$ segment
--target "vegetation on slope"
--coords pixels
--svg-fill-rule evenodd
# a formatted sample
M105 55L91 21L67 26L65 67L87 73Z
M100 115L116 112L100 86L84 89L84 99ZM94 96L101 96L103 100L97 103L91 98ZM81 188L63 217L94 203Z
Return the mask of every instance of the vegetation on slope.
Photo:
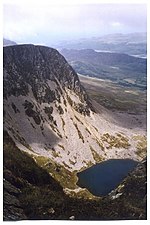
M127 55L127 54L110 53L106 52L97 52L92 49L72 50L65 49L60 52L65 56L65 57L77 73L84 75L105 79L110 79L108 80L114 81L122 86L129 87L135 87L138 89L146 90L146 84L147 80L146 75L147 72L146 65L147 62L146 59L139 58Z
M51 177L47 171L36 164L34 160L27 154L19 150L9 136L7 132L4 132L4 183L9 182L12 188L19 190L17 194L9 188L4 189L4 220L33 219L65 219L87 220L132 219L146 219L146 168L144 163L139 166L124 182L122 186L116 192L113 196L107 196L101 199L89 200L83 199L82 197L79 199L67 196L57 181ZM15 206L15 201L18 201L23 211L18 217ZM9 203L6 198L11 191L12 194ZM12 202L14 196L17 200ZM116 195L121 192L121 197ZM12 213L14 217L11 217Z
M91 99L96 101L97 102L101 105L113 111L120 111L134 114L136 115L141 113L145 113L147 109L147 105L146 94L147 96L146 90L140 90L135 87L129 86L123 86L116 82L112 82L108 80L103 79L95 79L88 77L83 76L79 76L82 84L86 90L86 91Z

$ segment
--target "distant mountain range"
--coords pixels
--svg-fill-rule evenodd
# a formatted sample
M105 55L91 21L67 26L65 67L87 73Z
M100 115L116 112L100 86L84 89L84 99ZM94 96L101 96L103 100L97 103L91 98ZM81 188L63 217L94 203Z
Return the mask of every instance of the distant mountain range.
M99 37L88 38L70 41L65 41L60 43L56 46L55 47L59 49L67 48L68 49L92 49L100 51L113 52L120 53L124 53L141 57L146 57L147 53L147 34L145 33L139 33L123 34L117 33L119 34L112 34Z
M77 73L88 76L95 77L103 79L109 79L123 85L130 86L135 86L139 88L146 89L147 77L146 79L147 67L146 69L147 60L142 58L133 57L126 54L119 53L97 52L91 49L76 50L72 49L68 50L69 49L62 49L61 53L67 60L70 63Z
M13 41L3 38L3 46L6 46L17 45L17 43Z
M59 43L53 44L53 46L49 45L47 46L52 47L53 47L59 50L61 50L65 48L68 49L79 49L77 50L86 49L92 49L98 52L104 52L121 53L125 53L133 56L145 58L147 57L147 33L141 33L134 33L126 34L118 33L101 36L100 37L84 38L79 39L70 41L66 40ZM5 46L14 45L18 44L15 42L4 38L3 41L3 45Z

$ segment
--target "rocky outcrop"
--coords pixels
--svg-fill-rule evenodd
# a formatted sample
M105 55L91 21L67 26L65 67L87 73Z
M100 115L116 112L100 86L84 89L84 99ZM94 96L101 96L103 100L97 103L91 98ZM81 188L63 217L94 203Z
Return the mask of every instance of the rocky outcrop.
M122 204L125 210L119 211L119 208L116 208L118 212L118 216L122 219L132 219L130 218L139 219L146 219L147 215L147 211L146 213L147 207L147 159L145 159L140 162L132 172L128 174L128 175L121 184L106 197L108 199L110 198L114 204Z
M29 92L29 84L34 96L39 103L45 102L46 103L50 103L56 100L60 101L60 97L65 89L66 88L74 91L80 98L82 102L88 101L88 98L83 88L80 83L77 75L70 65L67 62L63 56L59 54L57 50L50 48L41 46L27 45L19 45L17 46L5 47L4 52L4 97L6 98L11 95L17 96L21 95L26 96ZM57 86L57 89L52 90L49 86L47 82L48 80L53 81L53 86Z
M16 220L20 220L27 219L27 217L26 217L20 202L18 198L21 193L20 189L11 184L10 182L4 179L3 183L4 185L4 197L3 195L4 201L4 219L5 221Z

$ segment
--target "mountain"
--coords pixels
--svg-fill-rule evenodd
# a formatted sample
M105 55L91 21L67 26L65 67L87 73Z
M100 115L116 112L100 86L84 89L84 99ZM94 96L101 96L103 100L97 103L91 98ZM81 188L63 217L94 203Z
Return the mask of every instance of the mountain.
M17 45L17 43L13 41L3 38L3 46L6 46Z
M125 34L117 33L115 34L111 34L98 37L86 38L81 39L77 40L67 41L62 42L55 46L56 48L61 49L65 48L70 49L79 49L77 50L86 49L93 49L99 51L119 53L124 53L141 57L146 57L147 53L147 34L145 33L135 33Z
M4 47L3 67L4 71L4 155L4 167L5 195L6 213L9 213L14 205L13 213L18 212L24 219L28 214L29 219L46 218L65 219L73 216L77 205L78 210L75 214L76 218L85 219L88 210L93 208L93 203L99 208L99 204L96 197L86 190L77 186L77 172L85 169L99 162L112 158L128 158L140 161L146 156L146 132L137 119L131 116L130 128L127 123L122 124L122 121L127 121L125 115L116 115L106 109L88 97L78 78L77 74L58 51L52 48L42 46L26 45L15 45L13 46ZM89 218L107 218L107 206L102 217L98 211ZM81 217L79 216L83 202L83 198L86 206ZM138 212L136 219L141 215ZM141 216L145 218L144 212ZM89 202L91 198L94 202ZM8 205L10 210L6 210ZM70 213L68 207L71 207ZM131 123L135 123L133 127ZM14 200L10 203L10 199ZM130 215L131 218L135 216Z
M71 50L65 49L64 49L60 52L63 53L68 59L73 61L74 60L78 60L85 61L89 63L95 62L95 64L106 65L110 66L109 65L113 66L117 64L118 63L122 64L133 63L141 64L145 62L147 61L145 59L133 57L126 54L117 53L99 52L94 51L96 50L90 49L77 50L69 49ZM141 65L138 67L140 68Z
M70 170L78 169L79 170L84 167L87 167L88 163L95 163L91 149L103 158L107 158L106 147L102 142L101 137L105 131L107 133L108 126L103 132L101 129L101 121L106 122L99 113L95 113L96 109L92 105L75 72L63 57L56 50L42 46L24 45L4 47L4 106L5 128L17 144L19 148L33 154L50 158L64 166ZM130 146L128 138L122 136L123 140L121 143L127 150ZM118 138L117 129L114 138ZM109 150L107 155L110 155Z
M105 79L109 79L123 85L130 86L135 86L139 88L146 89L147 85L147 60L142 58L133 57L126 54L119 53L97 52L91 49L76 50L72 49L64 49L60 51L68 61L70 63L77 73L84 75L101 78Z

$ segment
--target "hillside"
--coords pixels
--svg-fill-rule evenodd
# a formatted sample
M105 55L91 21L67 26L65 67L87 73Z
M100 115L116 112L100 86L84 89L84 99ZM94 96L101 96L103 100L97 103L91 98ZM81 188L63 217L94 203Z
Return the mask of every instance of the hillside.
M70 49L64 49L60 51L68 61L70 63L77 73L88 76L101 78L104 79L108 79L117 83L124 86L130 86L139 88L145 90L147 86L147 75L146 77L147 69L147 60L145 59L135 57L120 53L97 52L91 49L76 50Z
M146 57L147 55L147 34L145 33L132 33L126 34L116 33L114 34L110 34L102 36L97 37L78 39L80 40L65 41L58 44L55 47L59 49L67 48L68 49L79 49L77 50L86 49L93 49L97 51L109 52L118 53L125 53L130 55L134 55L138 57Z
M143 126L131 114L131 118L126 118L123 113L118 121L118 116L106 109L96 102L89 98L76 73L61 54L56 50L52 48L42 46L26 45L15 45L13 46L4 47L4 113L4 181L7 180L6 185L6 204L8 207L12 194L16 212L15 218L6 216L6 220L12 219L27 218L33 219L38 218L67 219L71 216L75 216L76 219L85 219L90 209L96 204L95 212L88 217L92 219L102 219L107 217L109 198L104 213L101 214L99 210L103 208L103 202L100 208L96 198L88 190L77 187L77 172L81 171L99 162L113 158L128 158L140 161L144 159L146 155L146 128ZM125 207L125 213L122 218L142 218L146 217L145 211L141 211L141 206L139 205L140 210L131 210L127 214ZM119 218L121 217L120 211L115 217L115 213L109 214L109 218ZM131 213L134 211L138 212L135 216ZM20 216L16 217L18 208ZM84 209L83 201L86 204ZM81 204L83 206L81 214ZM33 209L29 211L29 206ZM12 207L10 203L10 212ZM121 121L125 121L124 125Z
M94 200L95 199L88 200L83 198L73 198L66 195L63 191L62 187L51 176L47 171L38 166L32 158L27 154L19 150L6 132L5 131L4 140L4 193L4 221L29 220L47 219L52 220L105 220L135 219L140 220L146 219L146 161L144 161L138 165L136 169L127 177L119 187L108 196L103 198Z

